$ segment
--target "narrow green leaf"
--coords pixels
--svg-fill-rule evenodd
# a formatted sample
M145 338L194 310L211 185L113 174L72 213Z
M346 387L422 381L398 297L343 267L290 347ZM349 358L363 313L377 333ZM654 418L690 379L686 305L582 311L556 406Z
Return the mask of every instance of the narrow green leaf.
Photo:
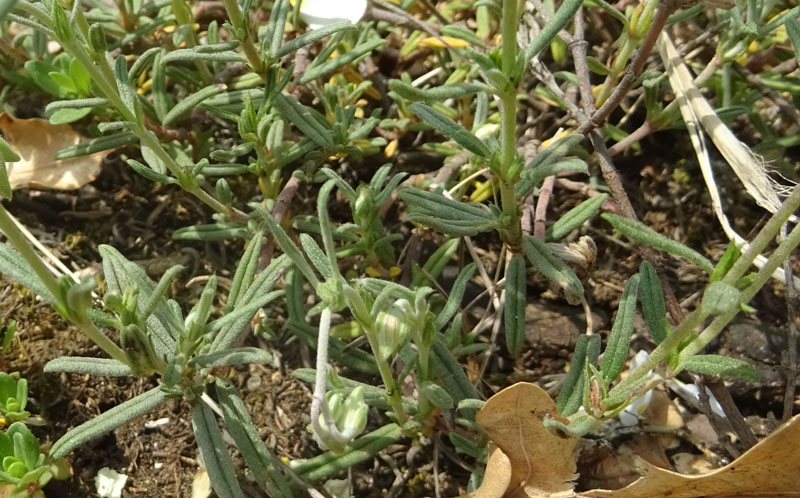
M723 256L714 268L710 276L710 281L714 282L722 279L734 265L741 255L741 250L735 241L731 240Z
M221 222L207 225L199 225L181 228L173 232L172 239L181 240L193 240L218 241L235 238L245 238L251 233L246 224L239 222Z
M660 344L666 337L668 333L668 327L666 318L667 312L660 280L654 268L647 262L645 261L640 264L640 283L639 292L642 306L642 310L644 317L655 343Z
M225 312L227 315L239 302L240 296L244 295L253 282L261 255L261 250L264 240L263 232L259 232L250 240L246 247L245 251L238 264L233 278L226 305Z
M611 213L605 213L600 215L616 229L629 238L647 245L664 251L686 259L696 264L709 273L712 273L714 268L710 261L700 254L684 245L654 231L642 223Z
M444 269L447 265L459 246L459 239L453 238L446 241L428 258L423 267L424 273L417 271L414 275L412 283L412 287L420 287L426 280L426 273L435 279L438 279Z
M107 150L116 148L136 142L137 138L133 133L125 131L121 133L97 138L61 149L53 156L54 160L66 159L76 157L88 155Z
M211 97L218 94L226 89L225 85L220 84L218 85L209 85L186 97L182 100L166 113L162 120L163 126L171 127L179 120L198 106L202 102Z
M795 19L791 18L787 18L785 24L786 32L794 48L795 56L800 62L800 22Z
M583 286L581 282L569 266L562 260L553 254L546 244L542 242L536 237L524 237L522 245L523 249L534 267L546 277L557 284L568 293L567 298L583 296L584 291Z
M334 149L333 139L330 131L322 126L311 114L311 110L298 102L294 97L281 93L275 97L275 106L284 117L288 120L308 137L320 146L327 149Z
M583 0L565 0L549 22L543 27L535 37L531 44L525 51L525 59L529 60L536 56L540 51L549 46L552 40L557 36L559 31L563 29L583 3Z
M177 180L164 174L160 173L145 165L133 159L128 159L127 163L135 172L151 181L158 183L163 183L168 184L177 183Z
M230 456L213 412L204 402L198 402L195 406L192 413L192 425L198 447L215 492L221 498L244 498Z
M526 195L535 188L539 187L548 176L553 176L563 172L576 172L588 174L588 167L585 161L576 158L560 159L555 162L544 164L534 169L525 169L521 174L520 180L514 188L518 196L522 196Z
M351 443L345 446L344 450L339 454L328 452L300 463L292 469L299 475L308 480L315 480L324 478L342 470L349 468L358 463L371 458L380 451L399 439L403 434L402 429L396 424L392 423L360 437Z
M253 347L243 347L233 349L200 355L190 360L189 363L193 368L210 368L236 365L246 363L268 363L272 361L272 355L267 351Z
M743 360L733 358L719 355L694 355L687 358L679 365L684 369L716 377L731 379L741 378L753 382L758 382L760 377L758 372L753 365Z
M434 371L441 381L444 387L453 399L455 403L460 403L463 399L478 398L476 390L465 373L463 368L450 351L445 344L442 336L438 334L433 344L433 361ZM471 420L474 420L475 412L464 412L465 416Z
M516 356L521 350L525 336L525 318L527 281L525 260L520 255L514 255L511 260L506 271L505 305L504 310L505 331L507 347L510 354Z
M125 402L95 417L67 433L52 445L49 455L52 459L58 459L65 456L70 452L88 441L103 435L125 423L156 408L167 400L166 394L158 386Z
M155 290L156 285L139 266L127 260L120 252L108 245L100 245L99 250L103 260L104 274L108 292L115 292L123 296L126 289L136 286L139 291L139 297L137 309L140 314L144 312L149 298ZM154 311L147 319L147 328L157 354L162 357L171 357L174 353L176 342L173 334L183 330L183 319L175 308L169 305L167 299L161 298Z
M447 302L436 318L434 324L435 330L441 330L453 316L459 308L468 283L477 268L475 264L471 263L462 269L455 281L450 292Z
M48 117L50 124L54 125L67 124L77 121L88 115L93 110L90 108L63 108L55 111Z
M414 103L409 107L415 114L428 124L444 135L453 140L466 149L473 153L486 158L490 157L491 153L487 146L476 136L458 124L454 122L428 105L421 103Z
M225 426L236 444L254 478L259 485L271 498L289 498L293 496L288 479L282 472L275 456L271 453L262 440L234 386L225 381L217 380L215 386L219 403L225 418Z
M268 294L276 295L271 291L289 264L289 260L284 254L273 260L258 276L254 282L247 289L238 301L245 303L240 309L250 308L240 312L236 320L227 323L215 336L210 348L211 352L225 351L231 348L251 321L252 316L255 311L252 306L260 307L264 301L271 299ZM214 330L215 325L213 321L208 327Z
M249 206L257 211L266 223L270 232L274 237L281 249L315 289L319 284L319 280L314 273L311 267L300 250L283 229L275 220L271 214L259 203L250 203Z
M621 297L618 310L603 356L601 371L607 384L611 384L623 370L628 354L630 342L634 329L634 323L636 311L637 294L639 286L640 277L637 273L629 279Z
M30 266L27 261L14 250L4 244L0 244L0 273L10 277L36 294L43 297L53 304L59 304L56 299Z
M546 232L546 240L557 241L565 237L573 230L577 228L594 215L600 208L607 198L608 194L600 194L586 200L560 217Z
M11 163L20 161L21 159L19 156L1 136L0 139L0 160Z
M338 32L356 28L353 24L348 21L341 21L343 22L334 23L317 29L311 30L283 45L277 52L276 57L281 58L296 51L301 48L317 42Z
M423 381L420 385L421 392L435 405L440 408L447 410L451 409L455 406L453 399L446 390L437 384L430 381Z
M589 342L590 336L584 334L577 338L569 371L566 376L556 401L556 406L558 411L562 416L567 417L575 413L582 404L584 386L585 382L585 368L587 352L587 346ZM590 337L599 337L595 335Z
M341 67L348 65L377 48L383 45L387 41L382 39L375 39L358 45L346 53L337 57L326 61L310 69L303 74L299 80L299 84L305 84L336 70Z
M85 357L60 357L49 361L43 368L44 373L53 372L81 373L99 376L118 377L132 376L132 371L128 366L114 359Z
M6 163L1 157L0 159L0 196L6 199L11 199L13 194L7 172Z

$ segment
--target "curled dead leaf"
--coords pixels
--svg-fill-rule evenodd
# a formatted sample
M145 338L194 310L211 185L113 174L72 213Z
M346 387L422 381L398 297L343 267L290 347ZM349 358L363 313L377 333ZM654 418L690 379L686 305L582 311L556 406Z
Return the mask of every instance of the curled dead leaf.
M507 462L499 457L490 459L483 485L468 497L473 498L521 498L571 496L574 484L578 438L556 435L543 426L544 419L550 417L566 423L566 419L558 415L554 402L544 390L532 383L517 383L492 396L476 416L476 421L487 433L507 458ZM507 465L510 469L510 477L501 469L491 469L491 465ZM506 479L505 492L499 495L495 492ZM488 485L489 480L496 480Z
M10 188L42 188L62 190L76 189L95 179L99 173L102 160L108 151L99 152L91 155L54 161L53 157L60 149L82 142L82 137L68 125L52 125L47 120L35 118L31 119L18 119L3 112L0 116L0 128L6 140L20 157L21 161L7 165Z
M594 490L578 494L582 498L648 498L656 496L668 496L672 498L687 498L760 497L767 496L775 498L800 495L800 461L797 457L797 449L800 444L800 414L789 420L774 432L731 463L708 474L689 476L661 469L646 463L642 462L642 477L627 487L617 490Z

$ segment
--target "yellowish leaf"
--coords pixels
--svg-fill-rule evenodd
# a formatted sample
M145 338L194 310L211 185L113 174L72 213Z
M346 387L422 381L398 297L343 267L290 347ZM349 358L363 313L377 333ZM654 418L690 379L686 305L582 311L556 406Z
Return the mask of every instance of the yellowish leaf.
M459 498L502 498L507 490L511 481L512 472L511 463L508 457L499 448L495 447L490 450L490 454L488 459L484 477L480 487L476 490Z
M6 140L20 157L21 161L7 164L9 182L12 189L23 188L41 188L63 190L77 189L96 178L99 173L102 160L108 151L100 152L86 156L60 160L53 160L53 155L61 149L82 142L81 136L68 125L52 125L46 120L36 118L30 119L18 119L3 112L0 116L0 128Z

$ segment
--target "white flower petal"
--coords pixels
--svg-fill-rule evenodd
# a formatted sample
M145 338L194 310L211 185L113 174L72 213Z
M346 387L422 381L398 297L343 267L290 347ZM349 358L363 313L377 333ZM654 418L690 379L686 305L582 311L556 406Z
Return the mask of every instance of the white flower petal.
M342 0L338 1L326 0L304 0L300 9L300 15L310 28L315 29L331 24L344 21L357 22L363 17L367 6L367 0Z
M118 473L108 467L104 467L99 470L95 478L95 484L98 495L102 498L121 498L123 488L124 488L128 478L127 475Z

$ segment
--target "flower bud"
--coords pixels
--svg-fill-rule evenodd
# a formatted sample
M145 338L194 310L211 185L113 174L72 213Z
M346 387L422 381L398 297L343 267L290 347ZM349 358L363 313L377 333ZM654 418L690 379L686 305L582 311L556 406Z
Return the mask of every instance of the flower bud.
M399 299L392 304L388 310L381 311L377 316L375 326L379 345L377 353L380 361L384 361L401 349L405 344L409 337L411 329L410 322L412 318L411 313L411 305L406 299Z

